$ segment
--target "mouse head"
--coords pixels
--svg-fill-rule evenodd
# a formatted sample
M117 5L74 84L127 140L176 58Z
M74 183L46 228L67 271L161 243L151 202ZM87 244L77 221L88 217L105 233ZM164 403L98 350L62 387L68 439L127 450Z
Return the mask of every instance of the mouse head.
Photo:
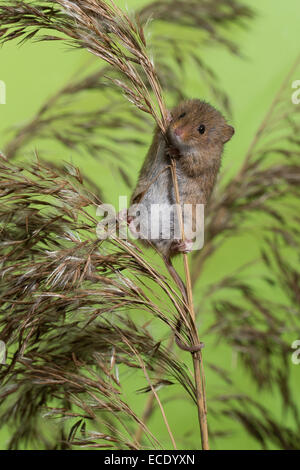
M222 148L224 144L230 140L234 133L234 128L227 123L221 113L212 106L205 102L195 99L185 101L179 104L176 108L172 110L170 122L168 130L168 137L171 143L183 153L201 149L202 148L207 150L211 149Z

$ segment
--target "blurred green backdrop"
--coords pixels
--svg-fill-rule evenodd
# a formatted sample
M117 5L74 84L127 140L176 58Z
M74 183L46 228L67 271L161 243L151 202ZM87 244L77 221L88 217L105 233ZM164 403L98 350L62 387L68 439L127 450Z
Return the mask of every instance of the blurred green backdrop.
M300 9L299 0L287 0L283 2L268 0L252 1L247 3L257 11L257 18L251 22L248 30L232 28L231 35L239 42L243 55L243 59L227 54L222 48L206 48L203 55L207 62L220 78L220 83L231 99L233 112L232 122L236 130L236 135L227 147L222 165L232 171L239 165L257 128L262 120L277 90L299 51L299 31ZM70 79L73 74L92 60L86 52L69 50L65 44L51 43L34 44L30 43L20 46L16 42L5 45L0 51L0 79L6 83L7 90L6 105L0 105L0 151L9 137L8 128L15 125L21 125L33 115L44 101ZM206 345L205 354L212 363L229 368L239 384L239 392L246 391L262 402L270 405L275 416L287 423L289 418L282 415L277 395L259 391L238 367L230 349L223 346L215 346L212 337ZM95 182L99 180L100 185L110 202L116 202L119 194L130 194L129 190L113 173L109 164L105 165L86 155L84 159L73 152L64 152L64 159L68 159L83 169ZM221 265L219 257L217 266L211 258L208 264L204 281L208 283L228 270L229 265L233 270L244 263L256 253L255 234L251 234L245 251L245 239L226 244ZM180 426L182 432L190 428L190 423L195 422L195 443L198 436L197 422L194 418L194 409L183 401L181 407L169 405L168 416L171 427ZM254 449L260 447L244 431L238 430L229 437L220 437L211 447L222 449ZM199 85L198 71L191 68L186 77L185 85L189 96L211 100L207 91ZM36 140L27 146L27 157L31 158L36 148L42 155L44 147L56 162L61 158L61 147L54 143ZM135 394L137 384L133 377L127 377L129 386L127 390L130 399L141 411L143 399ZM135 152L130 157L133 179L134 179L145 155ZM160 414L156 412L152 421L152 428L159 434L165 435L162 427ZM300 367L294 366L293 387L295 392L300 386ZM0 448L4 449L8 431L3 429L0 433ZM141 0L126 0L129 9L142 5ZM212 388L211 377L208 371L207 382ZM193 442L193 436L186 436L189 443ZM125 2L119 0L117 4L124 6ZM300 79L300 76L294 76L293 80Z

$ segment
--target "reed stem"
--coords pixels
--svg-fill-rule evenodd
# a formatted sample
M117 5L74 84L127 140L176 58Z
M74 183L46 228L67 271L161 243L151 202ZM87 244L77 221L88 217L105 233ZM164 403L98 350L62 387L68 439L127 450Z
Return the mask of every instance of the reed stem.
M193 357L194 375L196 390L196 394L201 440L203 450L209 450L208 430L207 423L207 409L206 404L205 383L204 368L201 350L195 353L191 353ZM195 346L200 344L200 342L196 325L196 321L193 300L192 286L190 273L187 254L183 252L183 258L185 274L187 295L188 311L189 313L192 333L191 337L192 343ZM180 197L176 172L176 161L171 157L171 169L177 207L178 209L178 219L180 224L182 240L185 241L184 227L180 202Z

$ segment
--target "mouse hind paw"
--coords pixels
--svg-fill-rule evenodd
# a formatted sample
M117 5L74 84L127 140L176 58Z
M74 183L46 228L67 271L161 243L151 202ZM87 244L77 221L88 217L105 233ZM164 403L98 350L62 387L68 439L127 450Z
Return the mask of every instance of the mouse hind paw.
M174 240L172 244L171 249L174 254L179 253L188 253L192 251L193 247L193 242L192 240L188 240L186 239L185 241L181 240Z

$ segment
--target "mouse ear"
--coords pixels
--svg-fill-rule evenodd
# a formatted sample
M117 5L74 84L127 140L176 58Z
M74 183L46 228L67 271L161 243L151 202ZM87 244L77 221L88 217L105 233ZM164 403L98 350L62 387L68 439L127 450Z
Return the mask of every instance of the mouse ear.
M226 125L223 132L223 142L224 144L229 141L232 137L234 135L235 131L233 127L229 125Z

